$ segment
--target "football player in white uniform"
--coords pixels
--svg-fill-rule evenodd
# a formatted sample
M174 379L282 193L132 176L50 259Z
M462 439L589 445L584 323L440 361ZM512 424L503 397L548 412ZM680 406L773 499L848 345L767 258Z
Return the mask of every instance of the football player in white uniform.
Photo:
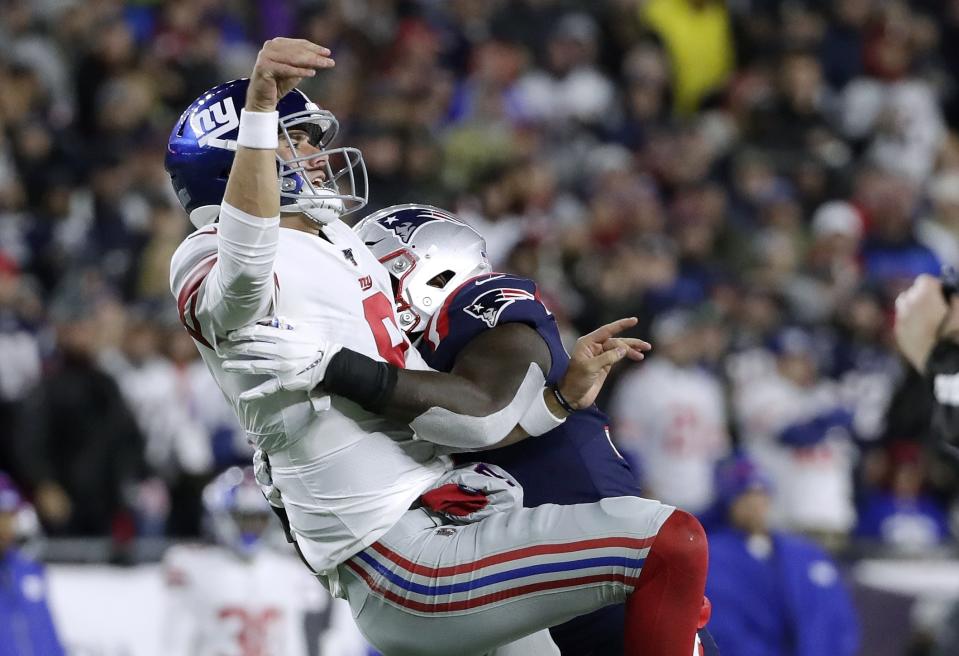
M217 545L178 545L169 549L162 564L167 594L162 653L181 656L367 656L371 650L356 627L347 602L332 599L292 554L280 552L271 545L271 535L281 532L254 479L252 469L232 467L220 475L204 489L203 500L207 520Z
M455 375L402 369L418 363L397 325L389 276L339 216L364 202L365 169L355 148L328 149L337 122L294 89L299 80L333 64L328 50L302 40L275 39L264 44L250 79L215 87L187 109L172 133L166 163L181 201L200 230L187 238L172 258L171 285L183 322L254 443L270 457L274 482L287 511L294 539L305 561L336 594L347 597L363 634L386 654L480 654L601 606L627 602L627 654L686 656L692 651L698 615L656 625L680 606L699 609L705 582L706 546L702 529L692 516L667 506L639 516L636 497L609 498L595 504L520 508L522 489L497 467L480 465L451 470L445 450L481 449L546 432L561 423L569 411L591 405L613 363L627 356L640 360L646 343L614 337L636 320L620 320L579 340L560 384L547 388L541 367L532 363L521 381L488 392ZM320 346L311 357L291 360L287 370L266 381L257 375L258 342L243 340L270 328L252 324L285 316L306 339ZM428 407L406 425L374 414L386 400L407 399L409 407Z

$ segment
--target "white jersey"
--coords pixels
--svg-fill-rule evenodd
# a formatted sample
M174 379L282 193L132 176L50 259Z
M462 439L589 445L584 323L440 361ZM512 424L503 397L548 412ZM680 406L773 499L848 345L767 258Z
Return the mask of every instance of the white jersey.
M715 463L729 451L729 439L726 429L726 416L722 388L714 376L696 367L681 368L662 357L656 357L626 374L619 382L611 404L611 414L614 420L617 445L639 457L643 483L658 500L694 513L705 510L713 499L713 471Z
M327 238L292 229L279 229L277 221L253 217L225 206L219 223L190 235L175 252L171 266L171 287L185 326L194 338L207 365L253 443L270 454L275 481L284 496L294 533L312 567L324 573L375 541L391 527L421 493L451 466L448 458L439 457L433 444L415 439L408 426L382 418L341 397L333 397L330 409L316 412L306 392L281 392L250 404L239 404L238 395L262 382L265 377L225 372L215 345L231 330L279 315L298 329L368 356L400 365L426 367L397 325L388 273L347 225L339 220L322 229Z
M855 462L855 446L846 430L832 430L819 442L808 446L794 447L781 443L777 436L789 425L808 421L820 414L840 407L837 386L825 380L809 388L798 386L773 371L767 376L753 380L736 391L735 406L744 448L758 460L774 481L772 520L777 525L798 530L849 531L856 520L853 501L852 472Z
M367 644L357 629L347 602L333 599L317 580L311 576L298 560L265 548L249 558L243 558L223 546L174 546L166 554L163 565L166 595L162 653L177 656L310 656L316 654L343 656L365 656L368 652Z

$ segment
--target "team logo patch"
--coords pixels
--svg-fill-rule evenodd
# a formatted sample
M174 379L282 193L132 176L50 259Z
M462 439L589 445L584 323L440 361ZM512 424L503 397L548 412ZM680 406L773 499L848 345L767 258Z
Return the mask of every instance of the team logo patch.
M197 136L197 142L202 147L206 146L230 150L236 150L236 140L224 139L223 135L239 128L239 119L232 98L227 98L195 113L190 118L190 124L192 129Z
M401 218L395 215L391 215L378 220L377 222L383 227L394 232L403 243L409 243L415 233L424 226L430 223L446 220L462 224L451 215L441 214L434 212L423 212L411 217L407 216Z
M464 310L467 314L483 321L491 328L495 326L501 314L508 306L517 301L524 300L535 300L534 295L526 290L514 288L496 288L479 295Z

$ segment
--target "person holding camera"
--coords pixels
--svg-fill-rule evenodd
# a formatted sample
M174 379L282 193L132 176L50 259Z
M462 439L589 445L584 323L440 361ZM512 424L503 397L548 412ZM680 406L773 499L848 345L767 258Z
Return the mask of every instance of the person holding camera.
M959 458L959 296L959 276L949 269L941 279L925 274L918 276L910 287L898 296L895 303L895 336L898 347L906 359L931 383L935 400L932 422L933 434L946 450Z

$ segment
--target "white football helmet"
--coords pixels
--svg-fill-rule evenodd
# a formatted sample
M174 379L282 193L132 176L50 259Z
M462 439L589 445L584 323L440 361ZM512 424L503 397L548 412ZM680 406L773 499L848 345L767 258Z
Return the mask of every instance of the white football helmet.
M486 253L486 242L480 234L449 212L429 205L407 204L388 207L371 214L358 223L354 228L366 245L389 272L393 281L394 299L401 328L408 334L422 332L430 318L443 304L447 297L465 281L475 276L492 271Z

